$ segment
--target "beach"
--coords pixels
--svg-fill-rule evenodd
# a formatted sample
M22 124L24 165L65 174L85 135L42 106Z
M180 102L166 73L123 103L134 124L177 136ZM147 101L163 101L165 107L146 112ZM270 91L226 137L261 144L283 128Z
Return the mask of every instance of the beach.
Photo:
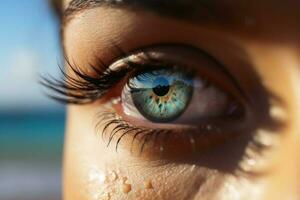
M58 112L36 111L34 112L1 112L0 117L0 199L11 200L56 200L60 199L61 193L61 167L62 151L65 115L63 111Z

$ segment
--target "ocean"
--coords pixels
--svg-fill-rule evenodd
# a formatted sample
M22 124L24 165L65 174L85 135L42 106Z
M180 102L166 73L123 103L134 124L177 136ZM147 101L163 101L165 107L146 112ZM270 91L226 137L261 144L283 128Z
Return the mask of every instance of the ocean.
M61 196L61 173L63 144L65 124L65 115L64 111L53 112L45 111L36 111L32 112L0 112L0 200L59 200Z

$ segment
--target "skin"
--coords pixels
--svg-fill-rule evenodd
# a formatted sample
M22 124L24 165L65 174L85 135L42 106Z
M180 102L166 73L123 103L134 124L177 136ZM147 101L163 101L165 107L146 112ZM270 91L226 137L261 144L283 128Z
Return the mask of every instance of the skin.
M64 200L123 199L172 199L176 200L187 199L216 199L220 200L225 199L258 199L288 199L295 200L300 198L300 159L299 155L300 147L299 121L300 115L300 45L295 36L300 34L296 28L273 28L272 9L264 19L264 14L253 13L253 18L263 19L263 30L257 30L257 34L249 33L243 29L213 25L198 24L159 16L145 11L131 11L124 9L116 9L99 7L80 13L66 25L63 32L65 53L70 58L76 59L77 66L88 66L87 63L92 62L95 53L107 63L115 57L110 44L113 39L125 50L129 50L152 44L172 42L177 43L192 44L209 52L227 64L240 81L243 88L257 105L251 108L254 115L260 116L254 124L250 132L258 140L268 146L260 154L251 152L251 143L245 133L241 133L241 137L219 145L201 153L197 158L193 157L174 162L152 157L140 157L131 155L126 149L125 141L117 153L113 147L106 147L106 143L101 140L101 134L95 134L95 116L101 108L101 102L82 106L68 106L64 161ZM281 20L280 24L290 23L291 19L287 17ZM245 157L246 153L252 155L251 159ZM283 15L290 11L282 9ZM65 0L64 4L68 5L69 1ZM230 49L222 52L222 48ZM237 170L238 166L244 170ZM278 37L273 37L276 32ZM82 69L88 71L87 67ZM271 121L277 123L267 123Z

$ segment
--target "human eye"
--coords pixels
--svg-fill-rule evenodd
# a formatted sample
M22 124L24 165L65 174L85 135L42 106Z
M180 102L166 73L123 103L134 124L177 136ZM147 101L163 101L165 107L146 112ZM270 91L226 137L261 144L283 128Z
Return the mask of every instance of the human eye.
M97 130L102 136L108 147L113 146L117 150L121 148L129 151L133 154L153 156L171 157L195 153L208 149L237 136L246 125L247 117L247 99L231 75L218 60L206 52L195 47L173 44L165 44L140 48L129 53L121 52L118 58L106 67L90 66L94 73L85 73L77 67L69 66L74 76L64 73L65 81L44 80L43 84L57 93L53 98L72 104L92 104L96 107L102 107L98 113Z
M133 121L139 120L145 123L168 124L182 124L191 125L201 123L201 120L207 120L208 118L226 116L233 116L239 105L237 102L232 102L228 94L214 84L204 76L200 74L189 66L178 66L179 61L172 61L170 59L168 64L163 61L156 61L149 64L146 70L139 70L129 77L127 82L123 88L121 96L122 108L125 117L129 118ZM166 58L168 55L169 51L165 49L154 53L163 53ZM206 64L211 66L214 64L207 62ZM204 64L200 62L199 65Z

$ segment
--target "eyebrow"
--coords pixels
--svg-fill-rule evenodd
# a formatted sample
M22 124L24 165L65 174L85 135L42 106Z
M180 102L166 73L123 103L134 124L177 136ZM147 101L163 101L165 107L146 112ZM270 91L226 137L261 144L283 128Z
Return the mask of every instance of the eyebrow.
M134 11L145 10L150 11L159 15L164 16L180 19L191 20L189 21L198 20L196 21L202 20L208 22L217 22L225 24L233 21L235 15L230 10L226 8L226 3L222 3L215 0L72 0L69 4L65 10L63 14L63 24L67 23L78 14L91 9L99 7L126 8L136 10Z

